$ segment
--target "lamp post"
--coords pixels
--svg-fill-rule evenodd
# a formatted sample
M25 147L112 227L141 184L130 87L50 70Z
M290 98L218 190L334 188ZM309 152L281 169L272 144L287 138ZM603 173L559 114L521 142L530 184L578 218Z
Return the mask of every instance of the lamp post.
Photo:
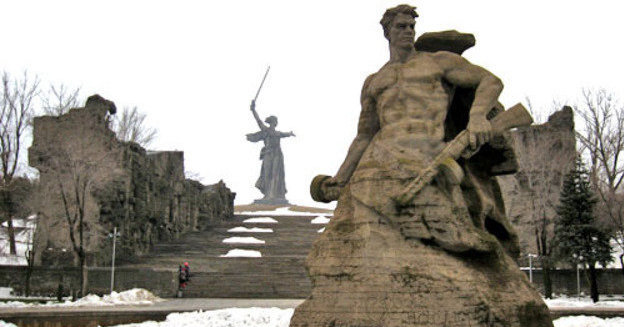
M529 277L531 284L533 281L533 275L532 271L533 269L532 262L532 258L537 257L537 256L538 255L529 253L527 256L528 256L529 260L530 267L529 272Z
M577 277L577 296L580 301L580 269L579 270L580 264L577 263L576 267Z
M114 289L114 281L115 261L116 241L117 236L121 236L121 234L117 232L117 227L114 227L113 233L108 235L113 239L112 253L111 274L111 284L110 288L111 292L112 293Z
M576 254L572 254L572 257L575 259L576 263L577 291L577 296L580 301L581 288L580 281L580 266L583 259L583 257Z

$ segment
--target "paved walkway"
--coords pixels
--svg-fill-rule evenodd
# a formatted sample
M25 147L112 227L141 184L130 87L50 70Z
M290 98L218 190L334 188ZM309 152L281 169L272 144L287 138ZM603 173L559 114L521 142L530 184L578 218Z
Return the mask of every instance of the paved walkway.
M170 299L150 305L129 305L107 306L58 306L54 307L42 306L17 307L4 307L0 308L0 317L4 316L9 313L18 313L23 314L27 313L42 312L48 313L55 312L118 312L122 311L127 312L178 312L204 310L213 310L236 307L241 308L261 307L265 308L274 307L282 308L282 309L295 307L304 301L303 299L210 299L192 298L186 299Z

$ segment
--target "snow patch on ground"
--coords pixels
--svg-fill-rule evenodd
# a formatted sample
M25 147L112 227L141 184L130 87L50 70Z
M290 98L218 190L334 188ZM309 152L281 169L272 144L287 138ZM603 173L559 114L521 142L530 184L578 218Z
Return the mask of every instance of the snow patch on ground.
M256 228L258 227L250 228L245 227L239 226L241 227L236 227L228 230L228 232L233 233L239 232L254 233L272 233L273 231L272 229L268 228Z
M330 219L325 216L319 216L311 220L311 223L314 224L325 224L329 223Z
M12 297L14 296L10 293L13 291L13 288L9 287L0 287L0 298L5 298Z
M59 302L50 301L44 304L36 303L28 303L17 301L0 302L0 307L31 307L35 306L54 307L76 307L99 306L133 305L150 305L164 300L156 296L152 293L144 289L136 288L121 292L111 292L113 293L101 297L93 294L90 294L74 302L71 301Z
M283 208L278 208L272 211L247 211L235 212L236 215L256 215L277 216L315 216L319 214L318 212L314 213L313 212L291 211L289 207L281 207Z
M0 265L14 265L23 266L27 265L26 254L32 247L32 241L37 222L37 215L32 215L26 218L14 218L12 221L15 233L15 237L16 255L11 255L10 251L8 231L8 222L6 221L1 224L0 233Z
M317 231L319 233L323 233L325 231L325 227L322 228Z
M555 327L624 327L624 318L619 317L613 318L608 318L604 319L593 316L570 316L559 318L553 321Z
M37 217L36 215L32 215L24 219L22 218L14 218L13 221L13 227L16 228L27 228L32 229L36 228L37 221ZM2 223L2 227L8 227L8 221L6 221Z
M0 327L18 327L17 325L7 322L5 322L1 320L0 321Z
M219 256L222 257L261 257L261 252L259 251L253 250L235 249L231 249L233 250L229 250L227 254L221 255Z
M17 266L25 266L27 265L27 261L25 257L16 255L0 255L0 265ZM19 253L20 251L20 246L16 245L17 252Z
M624 301L614 300L605 300L604 296L600 296L601 301L593 303L590 297L581 297L580 299L576 297L568 297L564 295L560 295L562 296L552 299L544 299L544 301L548 307L599 307L620 308L624 308Z
M222 241L224 243L234 243L253 244L265 244L265 241L263 240L258 239L254 237L229 237L231 238L227 238Z
M90 294L73 303L78 306L96 306L101 305L105 306L114 305L149 305L163 300L147 290L138 288L132 289L118 293L114 291L111 294L100 297L96 295Z
M255 218L250 218L243 221L245 223L278 223L278 221L271 217L253 217Z
M201 312L175 313L169 314L164 322L156 322L152 321L135 324L119 325L116 327L221 327L288 327L294 311L293 309L265 308L232 308L226 309Z
M610 241L610 244L612 248L612 262L608 263L606 268L618 268L618 269L622 268L619 256L623 253L623 251L618 242L616 239L612 238ZM597 264L597 267L601 268L602 266L601 264ZM619 242L622 242L621 238Z

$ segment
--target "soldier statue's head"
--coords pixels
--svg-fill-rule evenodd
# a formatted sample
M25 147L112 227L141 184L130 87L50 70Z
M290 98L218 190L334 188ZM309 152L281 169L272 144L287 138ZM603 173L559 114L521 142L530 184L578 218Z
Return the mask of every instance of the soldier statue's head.
M418 15L416 11L416 7L404 4L386 10L380 22L384 31L384 35L389 41L391 45L402 47L413 46L414 42L415 33L414 29L415 19Z
M269 124L270 129L271 128L273 128L277 125L278 121L277 117L275 116L270 116L265 119L265 121L268 125Z

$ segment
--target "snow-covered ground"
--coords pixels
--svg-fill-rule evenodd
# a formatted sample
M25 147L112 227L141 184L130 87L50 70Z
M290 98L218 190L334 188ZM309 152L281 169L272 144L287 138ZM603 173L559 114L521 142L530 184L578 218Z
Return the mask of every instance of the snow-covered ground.
M620 297L614 298L616 297L600 296L600 302L593 303L590 297L583 296L579 298L577 297L569 297L565 295L560 295L552 299L544 299L545 303L550 307L592 307L594 308L599 307L620 308L624 309L624 298Z
M1 224L0 233L0 265L18 265L23 266L27 265L26 254L32 247L32 242L37 222L37 215L33 215L22 219L15 218L12 220L15 232L16 255L11 255L10 252L8 232L8 222L6 221Z
M230 237L225 239L221 242L226 243L232 243L251 244L263 244L267 243L263 240L258 239L254 237Z
M272 233L273 231L272 229L268 228L260 228L256 227L250 228L239 226L240 227L235 227L228 230L228 232L233 233L237 233L241 232L248 233Z
M101 306L130 305L150 305L164 300L156 296L152 293L144 289L135 288L121 292L112 292L111 294L100 296L90 294L74 302L67 300L63 302L50 301L44 304L27 302L16 301L0 302L0 308L5 307L31 307L35 306L50 307L78 307Z
M624 327L624 318L619 317L615 318L608 318L604 319L593 316L570 316L557 319L553 321L555 327Z
M256 258L262 256L260 251L253 250L237 249L231 249L233 250L229 250L227 254L221 255L219 256L222 257L252 257Z
M13 289L10 287L0 287L0 298L7 298L12 297L11 293Z
M321 216L319 216L311 220L311 223L314 224L325 224L329 223L330 219L323 215Z
M263 308L232 308L226 309L201 312L179 313L169 314L164 322L157 322L151 321L138 324L119 325L117 326L132 327L240 327L246 326L253 327L288 327L289 323L295 309Z
M256 217L254 218L249 218L243 221L243 223L278 223L278 221L271 217Z
M278 208L272 211L245 211L235 212L235 214L240 215L247 215L280 216L315 216L319 214L318 212L314 213L313 212L291 211L289 207L281 207L283 208Z
M36 227L37 221L37 217L36 215L32 215L26 218L14 218L13 221L13 227L16 228L24 228L33 229ZM6 221L1 224L2 227L8 227L8 221Z
M622 268L619 258L623 251L616 239L610 239L610 244L612 248L612 262L608 263L606 268ZM597 267L602 267L602 265L598 264Z

